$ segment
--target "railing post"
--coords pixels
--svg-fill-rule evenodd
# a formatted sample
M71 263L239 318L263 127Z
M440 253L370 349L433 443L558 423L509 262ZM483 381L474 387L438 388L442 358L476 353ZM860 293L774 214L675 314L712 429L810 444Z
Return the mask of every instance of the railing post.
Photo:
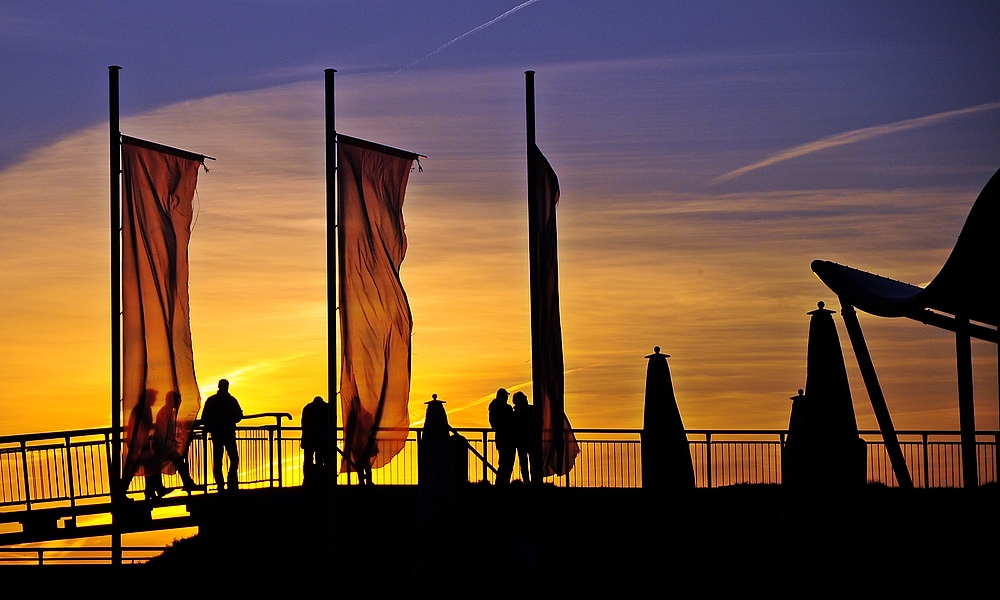
M22 440L21 443L22 465L26 508L27 512L31 510L31 498L30 485L31 485L28 466L27 455L27 444L26 440Z
M268 448L269 470L269 487L273 488L275 480L274 471L274 444L275 430L268 428ZM280 429L280 418L278 418L278 426Z
M210 452L209 443L209 436L207 431L203 428L202 428L201 432L204 451L202 456L205 491L206 495L208 492L210 483L212 480L212 474L209 468L209 456Z
M277 424L277 452L278 472L277 479L279 488L283 488L283 463L282 434L281 419L279 416Z
M483 446L482 461L482 481L487 483L488 479L488 445L487 447L488 439L488 433L485 429L482 433L482 442Z
M928 435L925 431L922 435L923 468L924 489L929 489L929 466Z
M67 474L70 499L70 506L75 509L75 496L74 475L72 459L71 442L71 438L68 434L65 438L65 456L67 467ZM74 515L74 524L75 522L75 513Z
M711 488L713 483L712 470L712 455L711 432L705 432L706 442L706 476L707 488Z
M778 470L778 474L779 482L783 483L784 462L784 458L786 438L786 432L780 432L779 435L780 460L781 464Z

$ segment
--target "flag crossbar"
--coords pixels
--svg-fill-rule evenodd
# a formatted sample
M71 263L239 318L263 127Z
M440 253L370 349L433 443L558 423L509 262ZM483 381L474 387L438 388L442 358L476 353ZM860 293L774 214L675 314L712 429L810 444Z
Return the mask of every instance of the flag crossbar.
M337 143L343 143L366 149L396 156L406 159L428 158L425 155L406 150L400 149L370 141L345 135L338 132L336 136Z
M202 162L205 160L217 160L210 156L164 145L158 143L121 134L121 143L137 147L172 155L191 160Z

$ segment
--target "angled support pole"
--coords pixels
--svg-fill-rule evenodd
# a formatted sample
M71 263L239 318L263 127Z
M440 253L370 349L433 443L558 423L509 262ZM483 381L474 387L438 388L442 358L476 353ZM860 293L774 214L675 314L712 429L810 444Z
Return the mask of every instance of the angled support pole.
M854 307L841 299L842 310L841 311L849 336L879 427L894 474L900 487L912 489L913 485L881 387Z

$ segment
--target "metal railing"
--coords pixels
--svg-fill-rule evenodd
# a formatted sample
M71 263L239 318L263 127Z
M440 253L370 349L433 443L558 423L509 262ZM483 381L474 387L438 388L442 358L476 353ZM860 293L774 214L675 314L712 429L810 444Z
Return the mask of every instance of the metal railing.
M0 437L0 524L11 520L9 512L56 506L80 506L109 502L109 485L111 434L108 428ZM698 487L714 487L745 483L780 483L785 430L688 430L688 439ZM641 488L641 431L637 429L576 429L581 452L570 475L549 480L557 486ZM282 426L282 415L270 414L275 423L237 429L240 456L239 481L241 488L284 487L302 485L303 454L300 447L301 428ZM914 484L918 487L962 487L963 481L959 431L898 431L898 435ZM497 450L490 428L457 428L469 443L468 481L494 481ZM373 472L374 484L416 485L420 428L410 430L402 450L389 464ZM204 492L215 492L207 438L201 430L194 431L188 457L191 476ZM897 485L879 431L861 431L868 445L868 479L890 486ZM977 432L980 482L997 481L997 431ZM138 497L143 491L142 477L137 477L130 484L128 494ZM181 489L180 476L168 475L163 478L166 488ZM339 474L339 483L357 484L357 477ZM520 470L515 466L515 480Z
M60 564L91 565L112 564L112 548L108 546L47 546L45 547L0 547L0 565L47 565ZM156 546L129 546L123 548L123 563L128 564L144 563L163 553L164 548Z

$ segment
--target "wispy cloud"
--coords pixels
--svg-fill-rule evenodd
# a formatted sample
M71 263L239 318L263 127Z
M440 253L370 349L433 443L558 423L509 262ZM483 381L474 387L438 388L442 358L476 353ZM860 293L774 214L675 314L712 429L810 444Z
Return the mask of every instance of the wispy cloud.
M487 22L476 27L449 41L423 57L400 69L395 73L398 73L414 66L432 56L442 51L451 45L470 35L488 27L514 13L538 1L539 0L528 0L512 8L500 15Z
M260 360L251 364L248 364L224 374L220 379L226 379L232 384L240 383L240 379L249 376L258 376L275 371L290 363L307 356L307 352L284 357ZM217 382L218 380L213 377L204 380L208 382L199 386L199 390L203 396L208 396L215 393Z
M967 115L1000 108L1000 102L993 102L979 105L871 127L862 128L826 137L781 151L763 160L734 170L712 180L713 184L732 180L749 172L805 155L839 146L847 145L890 134L929 126Z

